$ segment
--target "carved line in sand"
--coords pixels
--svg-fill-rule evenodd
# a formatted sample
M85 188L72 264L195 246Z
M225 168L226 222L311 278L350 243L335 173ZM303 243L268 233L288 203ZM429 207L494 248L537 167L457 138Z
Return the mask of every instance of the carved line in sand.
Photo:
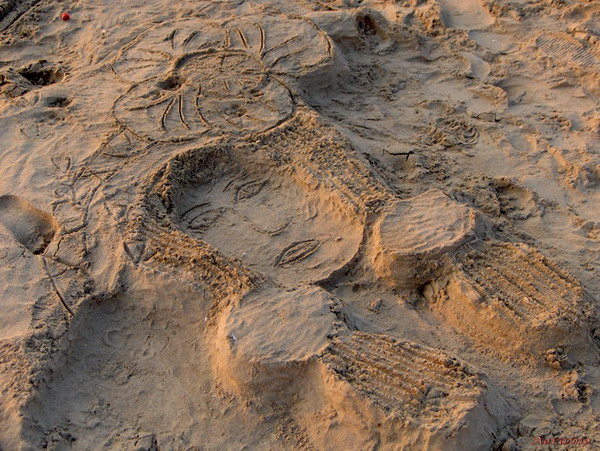
M61 238L77 235L80 242L78 246L79 250L76 254L83 260L87 255L90 247L87 227L89 222L91 204L97 200L96 196L101 187L127 165L134 161L136 157L146 154L154 145L141 142L134 136L121 129L116 129L110 133L90 156L77 163L73 163L71 157L57 155L52 158L52 164L56 168L58 181L54 194L56 199L53 204L53 214L60 219L61 227Z
M285 85L268 74L261 62L245 52L224 51L190 54L177 61L167 78L155 78L136 84L115 102L113 112L116 119L133 133L149 140L164 141L186 141L206 134L263 132L280 124L290 117L294 109L293 97Z
M296 77L307 74L333 58L332 45L328 37L309 20L291 16L267 16L236 19L223 25L200 21L185 21L158 27L144 34L123 49L112 65L113 71L123 79L135 82L129 90L117 100L113 109L115 118L132 132L147 139L159 141L185 141L207 134L264 132L282 123L292 115L295 103L291 91L274 74Z
M56 170L57 180L52 207L52 214L60 226L53 240L43 256L43 265L55 293L71 314L76 305L84 301L85 294L93 292L94 281L88 272L90 252L97 243L90 233L91 218L96 214L91 206L96 203L105 213L110 211L106 199L99 198L103 186L135 159L146 154L155 145L141 142L125 130L117 129L112 131L91 155L78 162L74 162L71 157L61 153L57 144L56 153L51 159L52 164Z

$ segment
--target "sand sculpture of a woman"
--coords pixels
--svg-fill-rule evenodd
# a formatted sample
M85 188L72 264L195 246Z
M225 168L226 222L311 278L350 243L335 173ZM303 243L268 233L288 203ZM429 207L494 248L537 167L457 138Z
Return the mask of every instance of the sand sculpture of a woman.
M130 86L115 102L112 113L119 128L84 165L98 176L89 178L82 231L77 229L91 278L100 292L125 291L138 277L164 273L210 298L203 339L210 344L210 364L215 377L229 393L294 420L318 449L332 440L360 448L374 441L399 447L425 443L435 448L485 449L507 420L509 408L500 391L486 377L444 351L416 343L412 336L392 337L353 320L353 302L372 291L393 293L398 298L421 300L422 307L476 344L504 353L515 350L530 355L566 343L575 348L588 346L581 286L536 251L523 243L501 242L483 214L433 189L411 198L399 198L367 164L348 140L303 101L303 90L319 84L333 89L346 78L348 69L330 37L306 18L265 14L216 23L192 19L151 28L126 46L111 64L111 71ZM57 208L58 222L75 223L67 208ZM99 265L101 253L113 255L109 265ZM116 200L127 207L118 214L110 201ZM123 148L135 157L116 158Z

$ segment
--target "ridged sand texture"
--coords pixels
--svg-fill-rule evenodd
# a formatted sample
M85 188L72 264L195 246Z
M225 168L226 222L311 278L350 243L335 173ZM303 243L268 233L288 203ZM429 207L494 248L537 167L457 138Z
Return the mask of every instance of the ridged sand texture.
M487 441L499 422L504 403L491 392L486 381L462 362L442 351L384 335L360 332L354 332L350 337L336 338L327 349L322 358L326 366L338 380L350 386L352 391L367 405L371 404L382 410L388 419L387 426L399 432L404 445L410 445L412 436L420 445L427 444L434 446L457 446L479 442L476 447Z
M192 238L158 219L159 213L153 207L148 205L148 211L143 213L130 224L127 241L140 244L124 244L124 251L131 260L159 272L169 272L176 268L183 280L188 280L215 296L219 300L225 300L230 295L246 292L253 285L252 276L249 271L237 262L225 257L216 250L206 243Z
M571 62L587 68L598 69L600 66L600 60L592 53L579 41L567 33L549 33L540 35L536 41L537 46L547 54L552 57L562 60L566 62Z
M386 411L397 417L407 417L430 416L438 422L447 420L447 415L453 412L457 400L476 403L485 386L478 377L457 360L443 353L417 345L408 341L394 339L388 336L358 332L354 332L349 340L337 339L328 348L323 361L342 379L352 384L355 389Z
M451 275L432 282L425 290L425 297L430 301L433 308L440 311L450 323L476 341L496 345L501 350L508 351L514 348L524 348L532 352L537 352L560 345L585 345L587 334L585 314L585 294L582 286L575 279L561 271L554 263L535 250L524 244L504 243L495 242L487 244L475 251L457 255L457 270Z
M440 257L473 238L477 224L475 212L467 206L454 202L439 190L430 190L414 198L396 202L374 226L374 238L375 248L373 258L374 267L377 275L392 285L409 288L417 286L431 278L435 274Z

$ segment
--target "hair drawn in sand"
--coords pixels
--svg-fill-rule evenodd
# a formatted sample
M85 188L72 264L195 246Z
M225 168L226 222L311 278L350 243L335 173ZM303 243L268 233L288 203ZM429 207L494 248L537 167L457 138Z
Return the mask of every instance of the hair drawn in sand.
M185 141L207 134L264 132L284 122L293 114L295 102L290 91L275 75L290 77L301 77L320 69L333 57L333 49L328 37L311 22L305 19L289 16L265 16L236 19L219 28L210 23L206 24L207 33L199 32L200 25L196 22L193 27L189 21L159 27L138 38L123 50L112 65L114 72L121 77L135 82L127 92L116 101L113 111L115 119L132 132L147 139L161 141Z
M159 141L181 141L193 139L204 134L218 134L226 132L235 134L265 131L278 125L289 118L295 108L291 93L282 83L268 74L261 62L245 52L233 51L188 54L178 60L173 69L165 78L156 78L139 83L118 99L114 106L114 117L133 133L147 139Z

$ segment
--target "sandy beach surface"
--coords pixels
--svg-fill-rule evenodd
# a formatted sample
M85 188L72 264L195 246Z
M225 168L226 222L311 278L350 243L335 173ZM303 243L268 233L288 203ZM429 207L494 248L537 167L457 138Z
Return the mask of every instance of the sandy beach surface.
M0 0L0 450L298 450L446 450L597 449L600 445L600 2L595 0L335 0L312 1Z

